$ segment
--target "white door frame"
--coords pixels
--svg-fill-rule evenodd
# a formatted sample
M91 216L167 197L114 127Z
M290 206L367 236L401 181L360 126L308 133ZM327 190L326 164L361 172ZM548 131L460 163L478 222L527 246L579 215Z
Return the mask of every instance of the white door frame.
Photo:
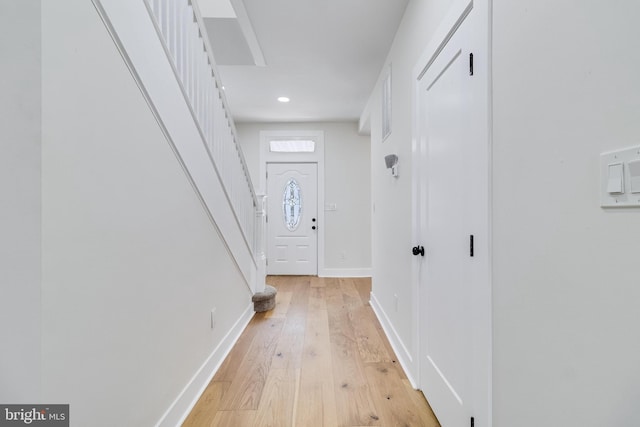
M474 340L473 368L474 375L472 390L475 422L476 426L488 427L492 425L492 365L491 250L491 118L491 74L490 21L491 0L456 0L434 35L431 42L423 52L413 69L413 99L412 118L413 128L412 151L412 222L413 236L417 239L420 234L420 205L421 178L420 169L425 154L421 151L420 102L420 81L425 72L465 18L473 10L475 16L473 32L474 36L474 76L484 87L487 102L477 118L481 132L480 138L486 138L486 158L480 160L485 162L487 195L483 202L487 219L486 224L479 224L483 229L481 234L487 237L484 242L475 242L475 251L486 251L485 262L474 271L480 275L479 285L474 291L473 298L475 311L473 317L476 321L473 332L475 338L479 333L480 340ZM419 264L420 260L417 256L413 263L412 273L414 308L413 323L417 325L414 338L418 344L418 371L422 362L421 328L419 302L422 298L420 286ZM418 372L417 379L421 382L422 374ZM420 389L429 385L418 384ZM415 245L422 244L416 240Z
M317 163L317 180L318 184L317 195L318 199L317 204L318 231L317 236L317 258L318 276L325 276L325 200L324 155L324 132L311 130L284 130L280 131L260 131L260 186L256 194L266 194L267 185L266 180L267 163ZM314 153L293 153L271 152L269 149L269 141L276 139L309 139L315 141L316 144ZM266 227L270 226L267 222ZM265 245L269 244L265 241Z

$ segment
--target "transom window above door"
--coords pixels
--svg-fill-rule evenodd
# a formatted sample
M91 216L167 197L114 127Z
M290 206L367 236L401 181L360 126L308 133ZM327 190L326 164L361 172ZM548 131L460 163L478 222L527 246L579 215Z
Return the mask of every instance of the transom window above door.
M287 139L289 140L269 140L269 152L288 153L311 153L315 152L315 141L309 140Z

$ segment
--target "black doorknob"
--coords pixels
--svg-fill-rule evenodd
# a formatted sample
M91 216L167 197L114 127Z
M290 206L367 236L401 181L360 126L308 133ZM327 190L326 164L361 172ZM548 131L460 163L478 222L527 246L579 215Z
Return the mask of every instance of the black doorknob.
M424 256L425 253L424 248L423 246L416 246L412 248L412 252L414 256L418 256L419 255Z

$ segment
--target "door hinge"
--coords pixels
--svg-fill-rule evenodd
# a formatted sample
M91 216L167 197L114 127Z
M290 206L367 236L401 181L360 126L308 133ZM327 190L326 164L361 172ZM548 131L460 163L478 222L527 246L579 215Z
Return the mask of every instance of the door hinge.
M470 257L474 257L474 235L470 235Z
M473 53L470 53L469 56L469 75L472 76L474 75L474 57Z
M474 417L471 417L470 422L470 427L474 427Z

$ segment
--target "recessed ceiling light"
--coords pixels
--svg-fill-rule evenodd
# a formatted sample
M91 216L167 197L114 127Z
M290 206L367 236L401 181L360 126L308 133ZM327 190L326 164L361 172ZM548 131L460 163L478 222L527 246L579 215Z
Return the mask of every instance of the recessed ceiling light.
M290 99L287 97L281 96L283 97L278 97L278 99L277 100L282 103L286 103L290 102Z

